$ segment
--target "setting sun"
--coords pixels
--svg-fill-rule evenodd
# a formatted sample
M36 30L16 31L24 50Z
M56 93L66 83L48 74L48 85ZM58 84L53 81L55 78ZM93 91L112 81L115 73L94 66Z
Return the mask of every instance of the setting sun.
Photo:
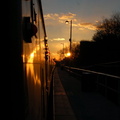
M71 55L71 53L69 51L66 55L66 57L72 56Z

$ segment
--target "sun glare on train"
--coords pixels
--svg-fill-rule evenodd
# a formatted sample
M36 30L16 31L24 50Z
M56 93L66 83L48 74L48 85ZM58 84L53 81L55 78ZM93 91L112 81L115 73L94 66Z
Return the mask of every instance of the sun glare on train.
M34 56L34 52L30 54L30 57L33 58Z

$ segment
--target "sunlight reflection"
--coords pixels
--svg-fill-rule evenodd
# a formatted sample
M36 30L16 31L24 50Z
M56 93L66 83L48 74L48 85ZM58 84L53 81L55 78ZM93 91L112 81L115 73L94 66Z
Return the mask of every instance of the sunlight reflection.
M35 55L39 49L39 46L37 46L37 49L36 47L30 55L26 65L26 69L27 75L29 78L28 79L30 80L34 80L34 84L36 85L37 84L41 84L40 81L40 74L39 76L40 70L39 72L40 69L37 71L37 72L36 74L34 70L36 69L34 67L39 67L40 68L40 64L36 64L38 65L34 64ZM35 65L36 65L37 66L35 66ZM29 76L30 76L31 77L29 77Z

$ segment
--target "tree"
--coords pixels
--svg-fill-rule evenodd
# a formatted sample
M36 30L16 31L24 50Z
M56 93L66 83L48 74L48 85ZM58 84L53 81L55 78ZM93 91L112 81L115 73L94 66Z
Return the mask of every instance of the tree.
M76 58L80 55L79 54L80 49L79 48L80 44L78 43L73 43L72 46L72 52L71 50L72 59Z
M97 30L93 37L93 40L97 42L103 42L101 41L108 42L108 41L111 42L109 41L114 42L112 41L116 42L120 42L120 12L113 14L110 19L105 18L104 20L103 18L103 21L97 25Z
M105 18L102 22L98 24L96 33L94 34L93 39L96 43L97 49L97 54L101 54L99 56L99 60L104 61L102 62L119 61L120 59L120 12L113 14L109 19Z
M61 59L64 59L66 57L66 53L68 53L69 49L69 47L65 46L67 47L65 47L61 49L57 52L60 56Z

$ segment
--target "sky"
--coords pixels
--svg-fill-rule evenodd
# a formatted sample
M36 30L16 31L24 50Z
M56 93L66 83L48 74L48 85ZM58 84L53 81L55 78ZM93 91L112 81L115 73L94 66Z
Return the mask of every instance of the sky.
M78 43L82 40L92 40L92 38L96 31L96 25L100 22L105 18L110 18L111 16L112 15L117 12L120 12L120 0L41 0L42 2L43 11L45 23L46 30L48 38L48 43L50 51L52 57L56 57L57 58L59 56L58 51L62 49L63 49L63 43L65 48L69 46L70 30L70 24L65 24L65 21L69 21L72 20L72 44L77 43Z

